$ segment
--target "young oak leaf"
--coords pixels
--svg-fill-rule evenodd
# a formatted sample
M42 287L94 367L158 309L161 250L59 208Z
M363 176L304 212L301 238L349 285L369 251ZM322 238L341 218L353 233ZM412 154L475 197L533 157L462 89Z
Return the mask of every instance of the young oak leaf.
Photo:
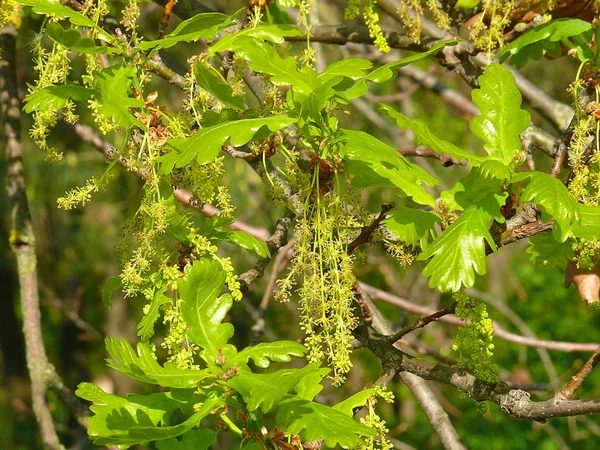
M412 197L415 202L424 205L435 206L435 201L421 184L425 183L430 186L438 185L439 181L420 167L408 161L398 152L373 136L361 131L342 130L347 139L345 146L340 153L345 160L360 162L357 168L358 177L365 173L365 167L375 173L378 178L390 183L401 191L404 195Z
M181 440L177 440L176 438L156 442L156 448L159 450L208 450L214 442L218 434L217 432L206 428L187 431L183 436Z
M197 84L203 89L213 95L218 100L230 108L237 110L244 110L244 101L243 97L233 95L233 88L225 81L220 73L216 69L202 61L196 61L194 64L194 72Z
M158 160L162 163L159 173L164 174L170 173L174 167L183 167L195 158L200 165L214 160L221 150L222 145L229 139L231 144L235 147L243 145L254 139L263 138L272 133L293 124L297 119L283 115L277 115L268 117L236 120L224 122L199 130L191 137L184 139L174 139L167 141L166 146L174 150L161 156ZM258 133L263 127L269 131L265 133Z
M239 393L243 398L246 403L249 412L260 408L264 414L270 411L274 408L279 407L280 401L285 395L295 390L303 378L311 376L311 380L319 390L322 389L321 380L329 371L329 369L319 367L321 363L311 363L300 369L283 369L275 372L264 374L259 374L253 373L249 370L243 370L227 381L228 385ZM302 387L306 391L306 385Z
M118 445L124 448L137 444L147 446L149 442L170 439L181 435L198 426L201 420L217 408L224 406L224 397L211 394L204 398L201 407L184 421L176 425L171 425L171 419L176 410L190 411L191 406L189 397L183 399L177 398L170 392L164 392L145 395L130 394L126 397L122 397L105 392L93 383L80 383L76 392L76 396L95 403L90 408L95 415L87 419L89 425L88 434L95 445Z
M560 242L564 242L572 229L576 229L581 219L580 214L580 206L571 195L565 185L559 180L545 173L533 171L531 172L519 173L512 178L511 183L516 183L528 178L530 181L521 194L520 198L521 202L533 202L542 210L542 218L547 221L553 218L554 222L552 232L556 240Z
M256 345L245 348L227 361L227 367L240 366L246 365L251 358L254 361L255 365L261 368L268 368L271 362L287 362L291 361L291 356L303 356L306 352L306 347L302 344L291 341L282 340L268 343L260 343Z
M136 380L165 387L180 388L193 388L201 381L211 375L205 370L180 369L171 363L167 362L162 366L157 362L154 355L150 349L148 344L139 342L137 345L137 354L127 340L112 337L106 339L106 349L110 355L114 360L107 359L108 366Z
M496 246L493 239L488 230L489 225L492 215L480 205L472 205L463 212L456 221L449 226L417 259L424 260L431 258L424 270L422 275L431 276L429 287L437 287L443 292L449 291L456 292L463 287L472 287L475 280L475 273L482 275L486 273L486 254L485 241L495 252Z
M590 304L600 301L600 266L596 265L591 269L585 269L577 268L577 263L574 261L570 261L567 266L565 272L565 287L569 287L573 282L577 288L581 301L584 301Z
M486 158L461 149L452 143L436 136L422 120L418 119L411 119L396 110L389 105L381 104L380 108L388 114L391 118L395 119L400 128L412 130L418 143L432 149L439 154L448 154L453 158L459 160L468 160L472 166L479 166Z
M485 73L479 77L480 88L472 91L472 100L481 111L481 115L474 117L470 122L470 130L484 142L484 148L490 156L508 166L518 157L522 147L520 138L520 134L529 126L531 118L528 112L520 108L522 97L520 92L516 86L515 78L508 70L497 63L493 63L486 67Z
M137 119L130 110L130 108L138 108L144 106L144 101L129 96L132 80L136 75L136 70L135 66L124 67L119 64L115 64L100 71L93 71L93 77L96 89L100 93L97 99L102 105L99 111L105 116L113 118L115 123L123 127L127 127L132 125L143 126L142 122Z
M238 13L235 13L232 17L216 12L210 12L197 14L189 19L183 21L170 33L160 40L144 41L139 44L140 50L157 50L165 48L169 48L180 42L189 42L196 41L202 38L212 38L221 30L235 24L234 19Z
M397 68L406 66L419 61L437 52L444 47L456 45L461 40L446 40L433 45L427 52L417 53L402 59L380 66L356 81L355 84L345 91L344 95L348 100L361 97L367 92L369 82L380 84L394 79L397 75Z
M389 212L391 217L382 222L387 228L405 243L414 249L418 244L424 251L435 234L435 225L441 223L440 218L435 214L431 212L402 206L398 206Z
M209 56L214 56L216 53L228 50L232 51L237 50L239 45L238 40L244 38L253 38L278 44L284 43L286 36L300 36L303 34L301 30L290 25L274 24L255 27L248 27L236 33L223 38L210 47L209 52Z
M538 60L546 53L555 58L562 56L562 45L564 45L569 49L575 47L569 39L575 39L577 44L581 44L582 49L587 49L585 41L590 42L593 25L589 22L574 18L561 18L538 26L528 31L516 39L508 45L500 52L499 57L500 62L503 63L510 58L510 63L520 70L526 65L529 59Z
M214 366L221 353L227 358L236 353L235 347L227 342L235 332L232 323L221 323L232 305L233 300L229 294L220 296L226 280L226 275L219 262L205 258L200 258L185 268L185 276L178 281L178 289L181 296L180 311L189 328L187 334L190 341L203 349L199 354L210 366Z
M291 434L301 434L305 441L314 441L323 439L326 446L333 448L337 446L344 448L355 448L362 436L371 437L377 434L375 429L358 423L342 411L315 402L302 399L288 394L278 405L276 422L279 428Z
M76 101L85 101L93 95L99 95L98 91L75 84L69 84L65 85L53 85L42 89L38 89L28 95L24 98L25 104L22 110L27 113L32 113L36 111L42 111L52 108L58 111L66 106L71 98Z

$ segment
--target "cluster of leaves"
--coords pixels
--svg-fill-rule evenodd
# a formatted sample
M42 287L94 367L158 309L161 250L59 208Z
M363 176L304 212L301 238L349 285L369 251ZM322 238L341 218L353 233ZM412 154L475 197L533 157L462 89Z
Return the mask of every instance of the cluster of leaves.
M472 154L433 134L423 122L409 118L385 104L380 107L403 129L411 129L419 142L441 154L468 160L473 169L437 199L429 192L440 181L371 134L341 127L339 115L350 101L367 93L369 83L386 83L395 77L397 68L413 63L459 41L442 41L424 52L373 69L368 59L343 59L316 73L310 47L299 60L286 54L282 44L287 36L300 36L303 31L290 25L262 24L258 7L246 28L225 36L241 14L202 13L180 23L172 32L157 40L143 40L136 32L137 11L129 4L121 20L128 33L110 34L101 25L108 5L91 2L82 13L48 0L19 0L48 17L41 35L50 38L50 52L40 38L35 47L39 77L26 99L25 111L34 114L33 136L53 157L59 156L45 141L60 112L67 120L76 121L75 103L86 103L101 133L123 130L124 140L105 175L66 195L58 204L67 209L84 203L109 180L111 167L119 162L144 178L145 196L128 229L135 245L126 254L122 276L108 283L103 296L108 305L112 291L123 288L127 295L143 294L147 301L138 329L137 353L126 341L106 340L112 367L137 380L171 389L157 394L118 397L84 382L76 394L95 403L89 431L97 444L131 445L156 441L158 449L208 447L224 427L239 435L245 449L279 445L298 448L301 441L323 439L327 446L372 447L385 428L371 410L377 390L365 390L332 408L313 401L329 371L318 366L325 359L333 369L333 383L341 383L350 369L351 331L355 328L353 258L347 249L369 220L353 188L394 187L401 203L384 223L391 233L380 232L372 238L408 264L414 256L427 263L424 272L433 287L453 293L474 285L476 275L486 273L486 254L497 250L497 237L490 234L490 222L505 223L526 201L536 204L545 220L554 221L550 249L558 248L568 240L597 238L599 205L576 198L560 180L539 171L518 172L524 159L519 134L529 126L530 115L521 108L521 95L510 72L497 63L489 65L472 95L482 114L470 120L471 132L480 139L485 155ZM224 241L240 245L259 258L271 257L266 245L244 233L228 231L234 212L220 178L223 168L219 154L224 144L251 150L275 199L299 217L295 258L288 276L280 283L282 299L287 297L297 278L301 278L300 306L307 347L286 340L237 350L229 341L234 329L222 319L241 294L230 260L217 255L217 242ZM185 80L188 99L182 110L174 113L156 104L156 93L143 94L150 75L146 69L158 51L182 43L212 38L222 34L205 55L192 58ZM479 306L463 300L460 314L472 322L458 337L465 364L489 381L493 378L489 319ZM190 189L193 206L216 201L224 214L198 225L171 196L173 187ZM269 82L261 106L247 107L240 76L249 68ZM310 362L306 367L262 373L251 370L250 359L259 369L306 354ZM162 344L169 357L160 365L152 341L155 324L161 317L170 329ZM209 59L222 52L232 52L233 82L229 84ZM69 50L85 56L86 72L80 82L69 82ZM507 50L513 58L520 58L543 40L523 38L522 45ZM353 408L368 404L368 426L359 424L351 418ZM285 141L290 125L298 131L294 148ZM301 24L307 27L308 6L300 1ZM99 67L99 53L112 60L109 67ZM368 1L363 8L372 20L374 2ZM271 158L267 148L274 147L284 162ZM485 358L471 350L484 342ZM270 431L261 428L271 420L276 424ZM166 247L176 240L176 253ZM379 33L372 22L370 28L375 37ZM226 284L230 294L220 295ZM533 251L541 258L542 246Z
M563 268L573 261L577 270L590 271L600 262L600 244L595 215L596 206L600 204L600 147L597 139L600 128L596 106L600 95L600 91L594 81L600 68L600 56L596 44L598 28L592 24L578 19L559 19L534 28L517 39L505 48L499 55L501 61L508 60L518 68L525 66L530 59L537 60L543 56L560 57L565 48L580 61L579 73L569 89L572 95L575 114L571 124L572 133L567 154L571 173L568 182L568 189L572 199L565 198L565 202L571 201L571 212L564 212L572 215L577 230L570 235L568 241L558 246L543 236L537 236L529 241L533 246L528 249L533 261L544 265ZM582 294L582 299L592 303L598 300L598 290ZM590 136L595 136L596 148L590 148Z

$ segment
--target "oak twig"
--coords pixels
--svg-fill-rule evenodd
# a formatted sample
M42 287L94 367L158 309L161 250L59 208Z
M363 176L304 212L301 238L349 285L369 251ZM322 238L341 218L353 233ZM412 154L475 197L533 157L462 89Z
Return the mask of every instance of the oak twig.
M400 330L392 335L386 336L389 342L393 343L397 341L407 334L417 329L423 328L430 323L436 321L442 317L449 314L454 314L458 302L454 302L451 306L442 309L428 316L423 317L419 319L411 325Z
M347 251L348 254L352 254L357 247L363 243L367 242L371 236L376 230L380 225L382 221L386 219L386 215L389 211L395 207L395 203L388 203L383 205L382 205L380 214L370 225L363 227L360 233L353 241L348 244Z
M583 366L570 380L559 392L557 392L554 398L557 400L571 400L579 388L595 367L600 361L600 345L594 353Z

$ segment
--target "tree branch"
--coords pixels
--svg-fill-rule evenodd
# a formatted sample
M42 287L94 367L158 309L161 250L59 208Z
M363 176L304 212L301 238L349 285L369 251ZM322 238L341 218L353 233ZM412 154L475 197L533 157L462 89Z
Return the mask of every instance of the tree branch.
M292 220L293 214L287 210L283 218L277 220L275 232L266 241L267 247L269 248L270 256L260 259L253 268L239 276L238 279L241 285L240 289L244 294L248 289L250 284L257 278L262 277L266 268L279 250L287 244L287 240L288 230Z
M519 344L532 347L545 348L551 350L567 352L594 352L599 345L596 343L578 343L558 341L550 341L522 336L511 333L503 329L498 323L493 322L494 336L500 339ZM360 288L370 296L415 314L426 315L433 314L435 311L427 307L415 304L407 300L359 281ZM457 326L461 326L465 323L455 316L447 315L440 318L441 321Z
M373 303L361 284L357 284L356 289L359 302L363 316L366 320L365 324L358 329L357 337L365 347L369 348L381 361L384 373L389 374L395 373L401 369L405 354L394 345L398 345L388 342L384 335L389 335L393 333L390 323L386 320ZM417 400L426 413L430 423L438 435L445 449L460 450L465 449L447 414L436 399L428 385L421 379L405 371L398 375L415 396ZM379 334L371 338L373 331ZM390 347L393 351L387 351ZM369 323L370 327L365 326Z
M454 314L458 302L454 302L451 306L440 310L428 316L423 317L419 319L411 325L400 330L392 335L386 336L389 342L394 343L399 340L404 336L409 333L417 329L423 328L430 323L435 321L446 315L450 314Z
M374 40L369 34L368 28L362 24L354 23L339 25L313 25L310 30L310 41L315 42L328 44L343 45L351 43L374 45ZM383 31L390 48L402 49L421 52L427 50L432 39L424 39L424 44L416 44L413 39L408 36L392 31ZM295 41L306 42L306 35L301 36L285 36L286 41Z
M572 376L567 385L553 397L557 400L568 400L572 399L577 391L595 367L600 361L600 345L590 358L578 372L576 375Z
M468 165L468 160L458 160L453 158L448 154L442 154L438 153L431 149L423 146L419 146L414 148L410 147L405 147L398 149L398 152L405 156L416 156L432 158L438 159L444 167L448 167L452 165L459 165L464 166Z
M363 227L360 233L353 241L348 244L347 251L348 254L352 254L357 247L363 243L367 242L370 238L373 233L377 230L382 221L386 219L386 215L389 211L395 207L395 203L388 203L383 205L382 205L380 214L370 225Z

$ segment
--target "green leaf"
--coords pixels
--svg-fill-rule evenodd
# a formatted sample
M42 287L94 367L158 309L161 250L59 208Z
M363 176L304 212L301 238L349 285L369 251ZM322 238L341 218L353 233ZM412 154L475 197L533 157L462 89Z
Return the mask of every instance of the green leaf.
M480 165L485 159L485 157L475 155L467 151L461 149L452 143L434 135L426 124L421 119L411 119L387 105L381 104L381 109L387 112L389 116L396 120L399 127L412 130L416 137L416 141L420 144L430 148L439 154L448 154L453 158L459 160L468 160L474 166Z
M166 286L154 286L154 294L151 301L144 309L144 315L137 325L137 333L140 338L145 341L149 340L154 334L154 327L156 322L160 317L160 307L165 304L171 301L171 298L165 296Z
M41 89L37 89L33 92L25 97L24 101L27 102L22 109L27 113L32 113L36 111L43 111L51 108L57 110L64 108L68 103L70 99L77 101L83 101L98 93L97 91L75 84L70 84L66 85L61 85L51 86Z
M311 68L303 67L301 72L297 70L296 59L289 57L282 58L273 46L267 43L262 40L250 37L243 37L235 40L235 46L226 50L235 51L237 56L247 60L250 68L256 72L271 75L270 81L276 85L291 85L295 91L308 95L317 86L316 79L316 73Z
M217 99L231 108L237 110L244 110L244 99L240 96L234 96L231 86L226 82L218 71L212 67L201 61L196 61L194 66L196 81L201 88L210 93Z
M370 389L365 389L356 393L339 403L333 406L333 409L337 410L341 412L350 417L352 417L354 413L353 409L364 406L369 398L375 395L376 390L372 388L368 388Z
M270 258L270 252L266 243L247 233L242 231L221 231L210 234L210 239L214 238L219 240L223 240L239 246L245 249L250 253L261 258Z
M74 25L97 28L96 24L91 20L82 14L66 6L62 5L59 1L39 0L18 0L18 3L27 6L32 6L35 13L48 15L63 19L67 19Z
M396 77L397 73L396 69L421 60L435 53L445 46L452 46L457 44L461 40L451 40L443 41L433 46L426 52L415 54L397 61L386 64L374 70L355 83L351 88L346 91L344 95L348 100L363 96L368 91L368 82L373 82L379 84L386 82Z
M437 287L442 291L458 291L463 287L472 287L475 280L475 272L481 275L486 273L486 257L485 240L495 252L496 246L488 230L489 224L492 217L485 209L477 205L472 205L433 242L417 259L424 260L431 258L423 272L423 276L431 276L429 287Z
M121 289L123 285L120 277L110 277L105 283L103 287L102 294L102 299L103 303L107 309L112 310L112 297L117 290Z
M478 167L472 169L470 173L456 182L452 189L441 192L441 197L449 211L461 211L489 196L489 200L495 199L495 206L489 204L488 211L499 223L504 223L505 219L502 215L500 209L505 203L508 193L501 190L503 186L511 176L510 170L499 161L490 159L485 161Z
M370 69L373 65L371 61L361 58L348 58L336 61L331 64L322 72L316 77L323 83L324 83L334 78L340 77L354 79L358 79L364 76L364 71Z
M532 263L538 266L564 269L573 258L574 254L571 243L567 241L560 243L549 233L541 233L528 239L530 245L526 250L530 257Z
M181 441L177 440L176 438L160 441L156 443L157 450L208 450L216 439L218 433L209 429L199 429L197 430L191 430L183 434Z
M209 54L212 56L219 52L230 50L237 50L238 47L237 40L247 37L254 38L279 44L283 43L286 36L302 36L302 31L295 27L288 25L265 25L267 26L251 27L247 28L229 36L223 38L213 45L209 50Z
M354 448L362 436L375 436L376 432L373 428L360 424L347 415L340 411L315 402L309 401L290 395L285 398L279 403L276 418L276 422L279 428L291 434L301 434L304 441L314 441L322 438L328 447Z
M422 185L424 183L434 187L439 181L417 165L408 162L399 152L367 133L359 131L343 130L347 141L340 155L346 160L360 161L365 164L380 177L390 182L400 190L404 195L412 197L415 202L424 205L435 206L435 201Z
M431 212L402 206L398 206L390 211L391 217L382 222L383 224L402 241L413 248L419 244L424 251L433 236L435 238L435 231L434 226L441 223L440 218L435 214Z
M92 72L96 87L99 92L98 99L102 104L99 112L108 117L112 117L117 125L127 127L132 125L143 126L142 122L140 121L131 113L130 108L138 108L143 107L144 103L143 99L138 99L130 97L132 78L136 77L136 70L135 66L123 67L119 63L99 71Z
M574 37L581 36L585 38L588 42L591 42L591 33L594 26L590 23L579 19L565 18L554 20L536 27L528 31L506 46L499 55L499 59L501 64L510 58L510 63L518 69L523 68L527 63L529 59L538 60L546 53L555 58L561 56L562 52L561 44L573 49L574 45L570 45L569 39Z
M260 407L263 413L267 413L275 407L279 405L280 401L285 395L294 390L300 381L305 377L309 375L315 375L314 382L322 390L321 379L330 371L327 369L319 368L320 363L312 363L300 369L283 369L272 373L264 374L257 374L247 370L241 371L236 375L227 381L227 384L241 395L246 403L248 411L254 411Z
M136 444L146 446L149 442L174 438L187 432L200 424L201 420L210 414L215 408L222 407L224 403L224 398L212 394L204 399L201 407L186 420L176 425L170 425L172 414L179 409L186 411L190 409L189 399L182 400L174 397L173 393L167 392L144 395L129 394L126 398L106 393L93 383L81 383L76 392L76 396L96 403L89 408L96 414L86 420L89 425L88 434L96 445L119 445L123 448Z
M510 181L513 183L529 178L530 181L521 194L520 198L521 202L532 202L536 204L542 212L542 218L546 221L553 219L554 223L552 233L558 242L564 242L567 238L570 230L576 227L580 220L580 209L578 204L571 195L565 185L559 180L547 174L539 172L527 172L518 174Z
M578 204L580 218L580 222L572 224L571 230L574 237L580 238L588 240L600 239L600 206L595 206L580 204Z
M277 0L279 4L283 7L289 7L287 8L295 7L299 6L300 2L300 0Z
M254 139L258 139L257 134L263 137L288 126L296 121L296 119L283 115L262 118L244 119L225 122L199 130L195 135L186 139L173 139L168 141L166 145L176 151L164 155L159 159L163 164L160 171L161 174L171 173L174 166L181 167L189 163L192 159L196 158L199 165L213 161L219 153L223 144L229 139L231 144L235 147L243 145ZM269 130L268 134L258 133L264 127Z
M232 337L234 330L233 325L229 323L221 323L232 305L232 299L230 294L219 296L225 284L226 276L220 263L206 258L202 258L185 267L185 277L178 281L178 287L181 297L181 303L180 307L181 313L189 328L187 335L191 342L203 348L200 355L208 364L214 366L220 349L225 356L234 355L236 348L226 342Z
M101 53L106 54L111 54L117 52L117 50L111 47L96 46L94 40L86 37L82 37L80 33L77 29L68 27L65 29L58 23L52 22L48 24L46 29L47 35L59 44L78 53L89 54L97 54Z
M497 63L492 63L486 67L484 75L479 77L480 89L472 90L472 100L481 111L481 115L473 118L470 122L470 130L484 142L484 148L491 157L509 165L520 154L521 148L520 134L529 126L531 118L528 112L520 108L522 99L521 94L516 86L514 76L508 70Z
M182 22L170 33L160 40L144 41L139 44L139 48L142 50L170 48L179 42L191 42L196 41L202 38L212 38L217 33L223 29L235 24L233 18L235 15L231 17L217 12L212 12L208 13L200 13Z
M180 388L193 388L201 381L209 376L208 371L204 370L180 369L170 362L166 362L163 367L156 360L148 344L142 343L137 343L137 354L127 340L112 337L106 339L106 348L109 354L115 361L107 360L109 367L115 369L131 378L147 383L158 385L163 387Z
M256 365L261 368L268 368L271 362L287 362L291 361L291 356L303 356L306 352L306 346L292 341L283 340L268 343L260 343L256 345L245 348L232 358L227 361L227 366L232 367L234 366L239 367L247 364L248 360L252 359Z

